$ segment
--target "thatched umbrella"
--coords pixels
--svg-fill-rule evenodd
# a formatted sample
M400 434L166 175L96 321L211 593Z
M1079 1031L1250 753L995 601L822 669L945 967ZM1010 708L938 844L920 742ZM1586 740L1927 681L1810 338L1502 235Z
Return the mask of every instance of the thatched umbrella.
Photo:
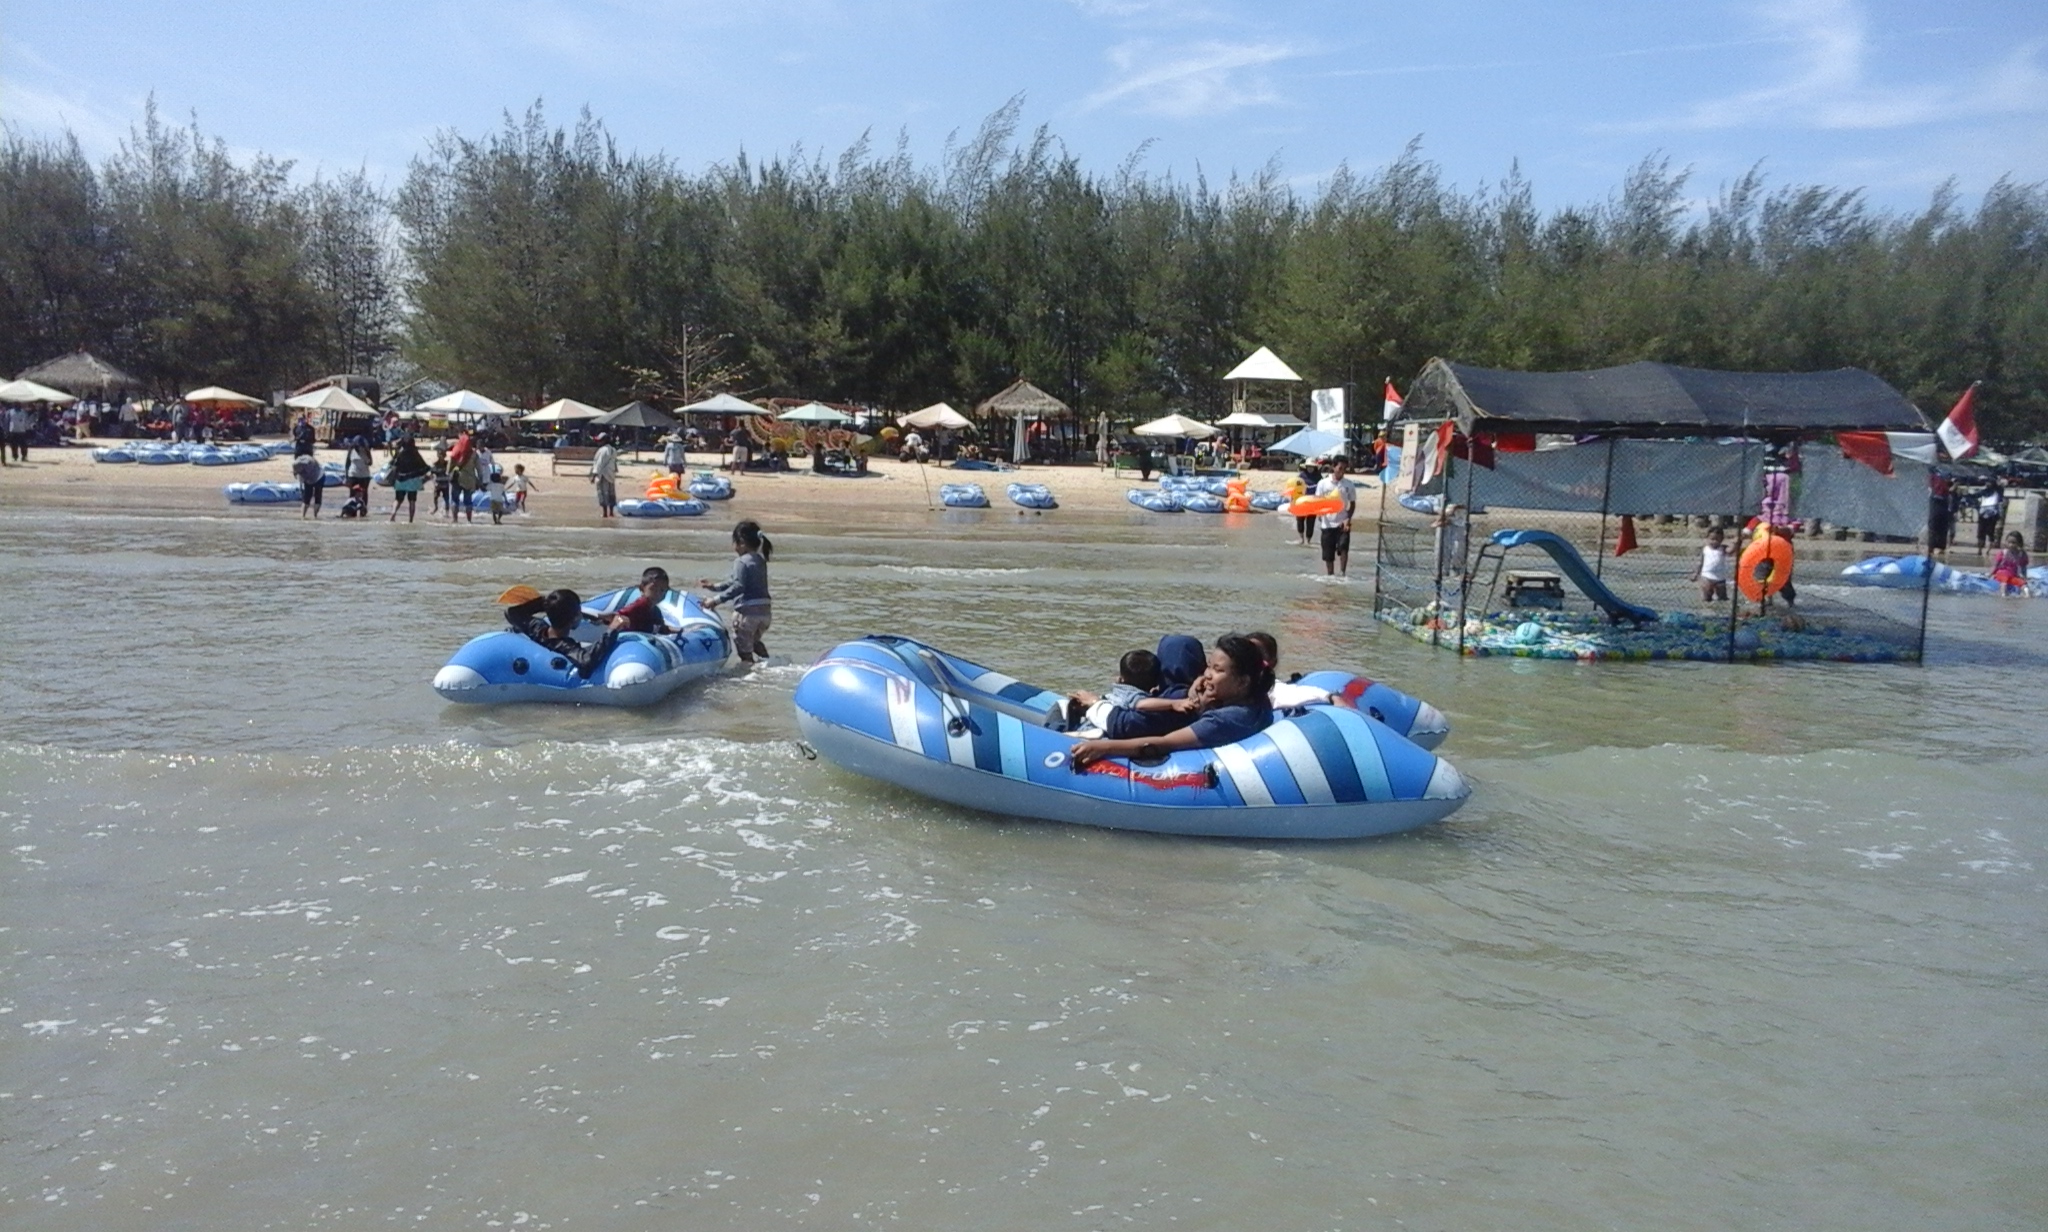
M72 354L48 361L19 373L19 379L28 380L81 394L90 391L104 397L117 391L143 388L143 383L131 375L81 349Z
M1072 417L1073 411L1068 405L1021 377L1002 391L977 405L976 415L1008 417L1014 421L1013 448L1011 461L1020 463L1026 460L1028 441L1025 426L1027 420L1041 420Z

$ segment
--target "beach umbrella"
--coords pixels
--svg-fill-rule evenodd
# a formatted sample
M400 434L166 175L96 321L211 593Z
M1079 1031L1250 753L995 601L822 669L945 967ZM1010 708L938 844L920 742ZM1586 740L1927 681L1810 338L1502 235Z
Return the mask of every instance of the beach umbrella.
M217 409L231 409L264 405L264 400L218 386L208 386L185 393L183 401L193 406Z
M727 393L720 393L678 409L678 414L733 415L757 415L765 413L764 408Z
M327 386L286 400L285 406L297 409L349 412L360 414L376 414L376 408L342 388L334 386Z
M777 417L780 421L806 423L841 424L851 421L851 417L817 402L812 402L783 413Z
M1217 429L1212 426L1177 413L1138 426L1132 430L1135 434L1145 436L1201 439L1214 435Z
M434 415L495 415L511 417L517 414L513 409L483 395L467 389L463 389L417 404L414 409Z
M1343 451L1345 442L1343 437L1335 433L1310 429L1303 429L1277 442L1269 448L1271 452L1288 452L1311 459Z
M67 405L78 400L71 395L30 380L16 380L0 384L0 402L24 404L34 402L41 402L57 405Z
M972 426L971 421L944 402L940 402L899 418L898 423L904 426L921 429L937 428L964 429Z
M522 423L541 423L591 420L599 418L605 414L602 409L570 399L563 398L551 403L537 410L520 417Z
M602 414L592 421L596 426L646 428L675 428L678 422L666 412L646 402L636 400Z

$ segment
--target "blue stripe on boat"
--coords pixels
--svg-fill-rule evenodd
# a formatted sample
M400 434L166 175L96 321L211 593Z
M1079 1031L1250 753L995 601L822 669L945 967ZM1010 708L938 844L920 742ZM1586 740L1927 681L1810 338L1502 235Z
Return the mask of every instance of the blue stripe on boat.
M1266 806L1272 803L1270 795L1254 762L1240 746L1230 745L1214 749L1218 763L1226 773L1219 778L1228 782L1243 803L1255 806Z
M1385 761L1379 734L1381 726L1358 712L1343 708L1331 708L1320 712L1340 731L1348 733L1351 760L1363 792L1362 799L1373 801L1396 799Z
M1307 799L1297 782L1285 754L1271 739L1269 733L1263 733L1246 740L1240 745L1252 760L1269 795L1275 805L1298 805L1306 803Z
M1316 751L1299 727L1292 721L1281 721L1270 726L1265 733L1284 756L1306 803L1327 804L1335 802L1332 791Z
M1322 710L1312 710L1293 722L1313 749L1335 800L1341 802L1356 802L1368 799L1357 770L1344 732Z

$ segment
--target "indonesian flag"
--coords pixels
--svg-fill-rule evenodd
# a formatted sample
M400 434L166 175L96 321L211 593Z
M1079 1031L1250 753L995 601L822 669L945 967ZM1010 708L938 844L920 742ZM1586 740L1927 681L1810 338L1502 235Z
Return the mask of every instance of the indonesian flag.
M1417 487L1426 486L1444 471L1455 432L1455 424L1447 421L1430 434L1428 441L1424 446L1424 455Z
M1390 421L1398 415L1403 408L1403 402L1389 378L1385 382L1383 400L1383 421Z
M1979 383L1973 383L1958 400L1936 431L1941 443L1954 460L1963 460L1978 452L1979 439L1974 417L1974 396Z

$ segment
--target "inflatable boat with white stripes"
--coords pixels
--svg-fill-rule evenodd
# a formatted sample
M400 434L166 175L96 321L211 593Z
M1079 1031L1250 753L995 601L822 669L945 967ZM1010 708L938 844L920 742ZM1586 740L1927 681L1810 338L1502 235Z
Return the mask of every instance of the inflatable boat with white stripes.
M803 737L819 753L843 768L954 804L1009 815L1113 828L1210 837L1337 839L1390 835L1441 820L1462 805L1470 790L1456 768L1356 705L1316 704L1282 712L1267 729L1232 745L1176 752L1153 763L1111 758L1076 773L1067 754L1076 737L1053 726L1064 711L1064 695L1024 683L907 638L875 636L840 644L821 657L797 685L794 700ZM1416 702L1399 710L1441 730L1441 715Z

